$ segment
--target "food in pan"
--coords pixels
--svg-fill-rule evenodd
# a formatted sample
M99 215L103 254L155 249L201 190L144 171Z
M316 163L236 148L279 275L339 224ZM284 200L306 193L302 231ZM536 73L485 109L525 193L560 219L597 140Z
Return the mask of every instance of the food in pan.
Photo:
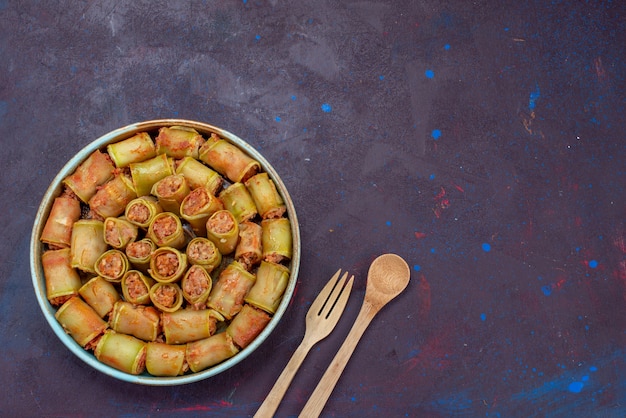
M181 281L181 290L185 299L192 308L197 310L205 308L208 297L212 288L212 279L209 273L200 265L192 265L186 272Z
M148 373L154 376L164 376L171 377L183 375L189 370L185 357L186 345L182 344L176 345L159 342L149 342L146 346L146 357L145 366Z
M185 176L179 174L165 177L153 185L152 191L152 195L156 197L160 205L164 211L175 213L176 215L180 215L180 207L185 197L192 191Z
M262 227L256 223L248 221L245 221L239 224L239 240L235 250L235 260L237 260L249 270L259 262L261 261L262 253Z
M157 282L150 288L149 295L152 302L161 312L175 312L183 306L184 298L180 286L176 283L167 283Z
M85 219L74 222L72 231L70 252L71 256L71 267L76 268L89 273L96 273L95 266L98 259L107 251L108 247L105 241L104 232L104 226L103 222L95 219Z
M121 281L129 266L128 260L124 252L116 249L111 249L102 254L95 263L95 271L98 275L111 282L118 283Z
M88 202L96 193L99 187L103 185L114 177L115 167L108 155L96 149L85 161L82 162L72 174L63 180L66 187L83 202Z
M227 210L219 210L210 216L206 223L206 237L213 242L220 252L224 255L231 254L236 248L239 238L239 225L232 214L232 213Z
M45 277L47 297L51 305L57 308L56 318L68 334L101 362L129 374L147 373L154 376L177 376L198 372L228 359L249 345L267 325L275 313L289 281L289 265L293 252L290 224L283 199L272 180L256 161L238 147L213 133L206 139L194 129L181 126L172 126L149 132L141 132L92 153L63 182L64 188L52 205L40 238L43 248L41 261Z
M130 335L116 332L108 328L99 339L95 348L94 354L97 359L105 364L130 374L135 375L142 373L145 369L146 353L147 343Z
M199 151L199 159L226 177L232 182L244 182L249 178L261 170L260 164L246 154L236 146L221 138L216 134L212 134L202 146Z
M204 139L195 129L182 126L173 126L171 127L162 127L159 131L158 136L155 138L157 154L162 153L174 158L180 159L186 157L190 157L197 158L200 146L204 143Z
M97 190L95 194L89 201L89 206L91 210L102 218L111 217L116 217L123 213L127 204L132 200L137 197L136 190L133 186L131 179L126 174L120 173Z
M163 211L163 210L155 196L141 196L131 201L125 208L125 216L126 220L140 228L147 229L155 217Z
M146 132L141 132L127 139L111 144L107 145L107 152L110 158L114 163L116 167L121 168L126 167L130 164L147 160L156 156L156 147L150 135Z
M216 310L226 318L230 320L241 310L246 295L256 280L256 276L246 270L242 264L236 261L232 261L221 273L210 294L207 303L209 307Z
M93 348L97 342L102 333L108 328L108 324L100 317L97 312L78 296L74 296L66 301L57 311L55 315L56 318L68 334L80 345L85 348Z
M219 196L223 203L225 208L230 211L239 223L252 219L257 215L257 208L251 195L246 186L242 183L235 183L222 191Z
M256 281L244 299L246 303L253 305L271 314L275 313L289 280L289 269L283 265L266 261L262 261L256 273Z
M156 341L160 330L160 314L153 306L137 305L124 301L119 301L114 304L114 307L109 319L109 325L115 332L131 335L145 341Z
M122 218L109 217L104 220L104 239L107 244L114 248L123 250L130 244L135 241L138 235L138 227L126 219Z
M210 192L214 194L219 191L223 184L223 179L219 174L207 166L191 157L186 157L176 163L176 174L181 175L185 177L190 188L195 189L199 187L206 187Z
M202 266L209 274L220 265L222 261L222 255L212 241L205 237L196 237L191 240L187 246L186 251L187 258L190 264L194 265L196 264Z
M79 220L81 212L80 203L78 200L66 194L55 199L49 216L41 235L41 241L47 244L52 248L69 248L71 243L72 228L74 223Z
M46 289L47 297L51 304L55 306L60 305L73 296L76 296L82 284L79 274L71 265L71 256L69 247L64 249L50 250L44 253L41 258L46 284Z
M144 305L149 304L151 300L149 293L155 281L152 277L144 275L141 271L135 270L128 270L122 279L121 283L122 293L125 300L137 305Z
M85 302L93 308L100 317L105 318L111 313L116 302L120 300L120 294L112 283L99 276L95 276L87 282L79 289L79 293Z
M286 212L286 207L282 198L278 192L274 183L269 177L267 173L260 173L246 180L245 184L254 202L259 214L263 219L274 218L280 218Z
M151 255L150 268L148 272L157 282L166 283L171 283L178 282L185 272L187 268L187 261L186 254L172 247L162 247L155 250Z
M210 216L214 214L215 212L224 208L222 201L212 193L209 189L204 186L200 186L189 193L182 202L180 208L180 216L189 223L192 228L197 235L206 235L206 223Z
M162 212L155 216L149 226L147 236L159 247L165 247L182 248L186 242L185 233L180 218L174 214L169 212Z
M272 317L266 312L250 305L246 304L242 308L238 315L234 318L228 326L226 331L231 337L236 345L242 348L247 347L265 327Z
M133 267L146 273L150 264L151 255L157 248L153 241L148 238L145 238L128 244L125 250L128 259Z

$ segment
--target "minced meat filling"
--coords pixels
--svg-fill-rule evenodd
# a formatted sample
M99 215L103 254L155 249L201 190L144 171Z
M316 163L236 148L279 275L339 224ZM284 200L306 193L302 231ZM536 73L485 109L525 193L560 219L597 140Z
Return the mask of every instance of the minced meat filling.
M203 294L208 288L208 281L207 277L202 268L198 267L190 270L188 275L184 284L184 291L189 295L194 296L198 296Z
M157 219L153 222L153 229L155 234L160 238L164 238L173 235L177 228L177 224L174 218L170 216L164 216Z
M160 286L155 290L154 295L159 304L165 307L172 307L176 302L177 292L173 287L167 286Z
M148 293L148 289L144 282L142 281L137 273L131 273L126 277L125 281L129 296L134 300L140 298Z
M101 274L107 277L119 277L122 273L124 268L122 258L117 254L109 254L101 259L98 265L98 268Z
M168 277L175 274L179 266L179 261L177 256L173 253L169 252L165 252L157 255L155 259L155 264L158 274L164 277Z
M233 229L234 227L234 223L232 217L226 212L218 212L208 220L208 227L214 232L219 234L223 234Z
M105 240L110 243L114 243L118 246L121 242L121 237L118 228L116 228L113 222L106 222L105 225Z
M199 241L189 245L187 252L190 258L195 260L204 261L208 260L213 257L214 253L213 247L205 242Z
M150 245L146 242L134 242L128 245L126 249L127 256L134 258L139 259L149 256L152 249Z
M199 212L203 207L207 205L209 201L209 197L207 191L202 188L197 188L188 195L183 208L182 209L184 214L189 215L193 215Z
M173 196L176 192L182 185L182 178L178 177L170 177L163 181L159 182L157 188L157 192L159 196L167 198Z
M127 214L127 218L131 221L139 223L146 223L150 216L150 211L148 207L143 204L134 204L128 209Z

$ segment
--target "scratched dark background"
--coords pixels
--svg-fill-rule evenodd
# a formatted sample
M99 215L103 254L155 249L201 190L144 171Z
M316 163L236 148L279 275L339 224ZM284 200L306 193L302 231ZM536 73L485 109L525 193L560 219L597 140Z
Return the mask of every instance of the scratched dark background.
M91 416L252 416L302 338L306 309L323 284L338 267L356 273L357 283L345 315L332 335L314 348L299 371L278 412L278 416L297 416L354 321L363 298L368 265L379 253L394 252L405 258L413 271L410 286L375 318L356 350L322 414L337 417L564 416L626 416L626 201L625 197L626 3L619 1L279 1L0 1L0 128L2 144L0 274L0 416L86 417ZM140 120L182 118L204 121L236 133L263 153L280 174L294 201L301 225L302 261L296 293L282 323L256 352L227 372L198 383L168 388L139 386L115 380L92 369L68 351L48 327L34 297L28 263L29 238L35 213L50 180L78 149L109 131Z

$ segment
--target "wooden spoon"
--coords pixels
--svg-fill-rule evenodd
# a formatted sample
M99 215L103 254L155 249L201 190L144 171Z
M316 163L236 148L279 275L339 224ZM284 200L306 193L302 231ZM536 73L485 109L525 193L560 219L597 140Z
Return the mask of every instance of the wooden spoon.
M374 260L369 269L364 301L360 311L348 335L318 384L299 416L306 418L319 416L362 335L376 314L390 301L402 292L408 284L410 279L410 270L406 262L396 254L384 254Z

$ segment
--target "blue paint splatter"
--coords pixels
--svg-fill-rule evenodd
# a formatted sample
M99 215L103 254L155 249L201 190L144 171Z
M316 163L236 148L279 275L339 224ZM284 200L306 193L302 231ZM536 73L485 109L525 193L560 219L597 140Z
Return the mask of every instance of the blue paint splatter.
M426 77L431 79L434 78L434 74L435 75L433 70L428 69L428 70L425 71L425 75Z
M256 39L257 41L261 39L261 36L257 34L255 37L255 41Z
M381 81L384 80L385 76L384 75L380 75L379 78Z
M434 180L436 176L434 175L436 174L430 174L429 179L430 180Z
M444 49L447 50L451 49L450 48L450 46L451 45L448 44L444 45Z
M592 366L588 369L592 372L594 372L598 371L598 368L594 366Z
M294 95L292 95L291 98L292 101L295 101L297 97Z
M582 376L581 380L584 382L588 381L589 380L589 376L587 375L583 375L585 376Z
M582 390L584 386L585 385L581 382L573 382L569 384L568 389L570 392L575 393L580 393Z
M483 251L488 252L492 249L491 248L490 244L486 243L483 243L481 246L483 250Z
M281 120L280 116L276 116L275 120L277 121L275 122L280 122Z
M386 226L391 226L392 222L388 220L387 222L386 220Z
M532 111L535 109L537 101L540 97L540 90L538 84L535 85L535 90L530 92L529 99L529 110Z
M323 111L327 113L328 113L332 111L332 108L330 104L326 103L325 103L321 105L322 112Z
M434 129L431 133L432 138L436 140L438 140L441 136L442 134L440 130L438 129Z
M594 269L598 267L598 262L595 260L590 260L589 262L589 266L590 268L594 268Z
M436 252L436 249L435 248L431 248L430 252L433 254L437 253Z
M414 265L413 268L415 271L419 271L421 270L421 266L417 265Z
M546 285L541 288L542 291L545 296L550 296L552 292L552 287L550 285Z
M481 313L480 316L481 321L485 321L486 319L486 315L485 313Z

